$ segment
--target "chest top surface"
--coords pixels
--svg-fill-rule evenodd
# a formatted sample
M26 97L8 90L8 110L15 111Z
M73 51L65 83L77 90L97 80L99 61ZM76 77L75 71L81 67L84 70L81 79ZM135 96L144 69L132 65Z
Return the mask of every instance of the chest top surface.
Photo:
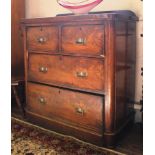
M69 14L60 14L55 17L36 18L28 19L23 19L21 20L21 24L25 24L27 25L32 24L51 23L56 23L67 22L67 21L71 22L82 21L105 20L138 20L135 14L131 11L126 10L123 10L119 11L112 11L96 12L91 12L88 14L79 15Z

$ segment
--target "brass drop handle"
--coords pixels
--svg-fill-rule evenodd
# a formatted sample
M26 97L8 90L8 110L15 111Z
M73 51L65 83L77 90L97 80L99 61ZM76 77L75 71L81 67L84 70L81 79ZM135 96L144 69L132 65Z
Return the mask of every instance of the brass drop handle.
M39 71L43 73L45 73L49 70L48 69L47 67L40 66L42 67L39 67Z
M76 72L76 76L78 77L82 77L83 78L88 76L88 73L86 72L84 72L80 71L82 72Z
M84 110L82 108L78 107L77 109L76 107L76 113L83 115L84 115Z
M39 99L39 103L43 104L47 103L46 102L45 98L41 97Z
M44 37L40 37L37 39L38 43L44 43L48 40Z
M86 43L86 39L82 38L78 38L75 42L77 43L75 44L85 45Z

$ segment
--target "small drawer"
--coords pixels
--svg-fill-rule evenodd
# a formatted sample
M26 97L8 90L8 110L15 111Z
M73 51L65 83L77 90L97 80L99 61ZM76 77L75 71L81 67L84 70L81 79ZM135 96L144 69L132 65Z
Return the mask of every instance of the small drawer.
M63 85L69 87L73 87L82 89L86 89L99 91L103 91L104 89L104 59L88 58L79 57L65 56L48 55L42 54L30 54L29 57L29 65L28 76L28 80L33 81L37 81L42 83L51 84L62 86Z
M102 25L83 25L81 26L66 26L62 27L62 51L65 53L84 54L93 55L103 55L104 49L104 26Z
M92 95L76 92L63 89L56 88L42 85L30 83L28 83L27 92L27 110L34 113L42 116L48 119L54 120L60 122L61 122L78 127L84 128L97 133L102 133L103 131L103 126L102 128L103 120L103 101L104 103L103 97L99 96Z
M27 40L28 50L37 51L49 51L47 50L52 51L58 51L58 28L54 26L42 26L44 27L40 26L41 27L37 26L39 27L29 27L27 30Z

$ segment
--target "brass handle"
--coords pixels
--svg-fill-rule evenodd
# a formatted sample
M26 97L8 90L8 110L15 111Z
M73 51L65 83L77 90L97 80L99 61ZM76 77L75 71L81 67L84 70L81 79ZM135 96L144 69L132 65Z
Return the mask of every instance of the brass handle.
M84 110L82 108L78 107L77 109L76 107L76 112L79 114L84 115Z
M47 41L45 37L40 37L37 39L38 43L45 43Z
M45 98L41 97L40 96L39 101L41 104L45 104L46 102Z
M88 73L86 72L76 72L76 76L79 77L87 77L88 75Z
M41 66L43 67L39 67L39 71L45 73L49 70L47 69L49 68L45 67Z
M78 38L76 41L76 45L77 44L85 45L86 43L86 39L82 38Z

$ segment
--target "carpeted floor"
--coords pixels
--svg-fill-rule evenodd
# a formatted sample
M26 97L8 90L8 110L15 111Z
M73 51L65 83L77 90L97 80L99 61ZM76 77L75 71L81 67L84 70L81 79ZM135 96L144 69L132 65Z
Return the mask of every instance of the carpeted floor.
M11 139L12 143L11 148L12 155L119 155L123 154L132 155L142 155L142 144L141 140L142 140L139 136L137 139L137 135L134 131L135 137L133 137L132 132L128 134L127 139L127 140L122 139L118 144L118 145L115 150L108 149L103 147L99 147L86 143L83 142L71 137L58 134L31 124L15 118L12 118L12 135ZM138 128L136 128L138 133L139 132ZM133 138L135 143L132 142Z
M12 155L119 155L123 154L116 151L104 148L99 147L79 141L71 137L67 136L60 135L53 132L49 132L48 130L45 130L24 122L17 119L12 118L12 134L11 139L12 143L11 148Z

